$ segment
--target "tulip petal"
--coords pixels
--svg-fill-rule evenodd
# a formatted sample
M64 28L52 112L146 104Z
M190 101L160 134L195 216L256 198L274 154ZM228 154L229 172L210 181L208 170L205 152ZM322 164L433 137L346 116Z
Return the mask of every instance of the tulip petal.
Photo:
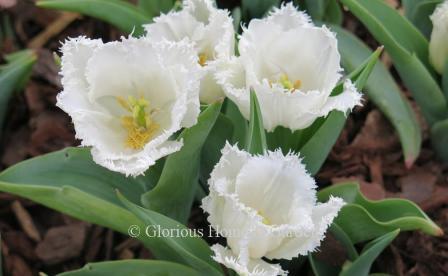
M142 174L160 158L180 149L183 141L169 141L170 137L183 127L190 127L196 123L199 112L199 83L202 73L196 54L191 44L185 41L176 43L164 41L156 43L143 38L130 38L104 44L98 40L89 40L82 37L65 42L63 49L62 82L65 90L57 96L57 104L73 118L77 137L84 146L92 146L92 155L95 162L111 170L134 176ZM127 143L130 131L123 125L123 118L131 116L130 111L122 104L130 97L142 100L148 109L145 114L146 121L157 126L148 140L142 140L143 145L135 148L130 148Z
M326 103L320 111L320 116L326 116L333 110L337 110L345 113L352 110L356 106L361 105L362 96L357 90L351 80L347 79L344 83L344 91L340 94L335 96L329 97Z
M280 265L270 264L260 259L254 259L242 260L240 257L233 254L232 251L218 244L216 244L211 247L215 254L213 258L214 260L235 271L240 275L257 276L268 276L287 275L287 273L281 269Z
M221 86L217 84L214 78L215 70L214 61L221 59L227 59L233 56L235 40L232 20L227 11L216 8L211 0L184 0L182 11L177 11L162 15L154 19L154 23L144 25L148 38L154 41L161 41L166 40L176 42L186 40L192 43L197 57L200 57L199 62L203 67L202 69L205 76L201 81L200 90L200 100L205 103L210 104L218 100L224 96Z

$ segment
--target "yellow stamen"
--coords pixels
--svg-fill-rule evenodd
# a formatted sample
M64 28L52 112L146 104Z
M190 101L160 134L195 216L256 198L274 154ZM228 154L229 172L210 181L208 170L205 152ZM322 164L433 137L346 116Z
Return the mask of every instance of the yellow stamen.
M303 83L299 80L296 80L294 83L293 87L295 88L293 89L300 89L300 88L302 84Z
M295 90L300 88L302 84L303 83L299 80L294 81L294 83L290 81L287 75L286 74L282 74L280 77L279 82L284 88L291 91L292 92Z
M151 113L147 113L146 109L149 105L149 102L142 97L137 99L129 95L127 102L123 97L117 97L117 100L120 105L129 112L132 114L130 116L122 116L122 125L127 131L127 137L125 143L126 147L137 150L143 148L146 143L152 138L159 127L159 125L151 120Z
M279 81L282 86L286 89L291 90L294 88L293 83L291 82L286 74L282 74L284 75L281 75Z
M201 66L205 66L207 61L208 61L208 57L207 54L202 53L197 57L199 57L199 61L198 61Z
M120 96L116 96L116 98L119 104L125 109L129 111L133 111L132 110L128 103L124 98Z
M262 223L266 225L271 225L271 224L270 220L263 215L261 211L258 211L257 214L262 217Z

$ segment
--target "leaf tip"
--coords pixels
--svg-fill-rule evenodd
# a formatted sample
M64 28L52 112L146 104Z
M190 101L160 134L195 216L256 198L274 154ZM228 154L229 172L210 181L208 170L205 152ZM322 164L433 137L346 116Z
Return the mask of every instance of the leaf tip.
M406 157L405 160L405 166L407 169L411 169L413 167L414 161L415 163L416 157L413 155Z
M434 225L436 226L435 231L435 236L439 237L444 236L445 233L444 232L442 228L441 229L438 225Z

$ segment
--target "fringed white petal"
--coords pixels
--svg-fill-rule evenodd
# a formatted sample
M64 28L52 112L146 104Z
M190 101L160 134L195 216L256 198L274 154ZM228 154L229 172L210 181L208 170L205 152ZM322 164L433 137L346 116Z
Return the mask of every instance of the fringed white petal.
M86 66L88 61L92 56L95 50L103 45L102 40L92 40L82 36L75 38L70 38L64 42L60 50L62 52L61 65L61 71L63 91L57 95L57 106L68 113L79 110L91 110L92 106L87 97L87 92L88 86L86 78Z
M285 155L279 150L273 152L269 151L262 155L252 155L227 143L222 151L222 157L214 169L209 180L209 186L210 194L203 199L202 206L203 210L208 213L208 220L212 227L226 239L232 255L238 256L237 264L246 263L250 259L254 260L265 257L271 259L290 259L299 255L304 255L316 249L330 224L336 216L343 204L342 198L332 198L326 203L317 203L315 181L307 172L298 155L292 153ZM228 265L235 263L228 260Z
M318 203L316 206L312 207L312 229L314 230L304 233L294 233L297 235L284 240L284 243L274 250L268 253L266 257L270 259L286 259L290 260L299 255L305 256L309 253L317 250L325 236L326 231L331 224L338 213L345 203L342 199L334 197L330 197L329 201L325 203Z
M333 110L337 110L345 113L352 110L356 106L361 105L362 96L357 90L352 81L348 79L344 81L343 89L344 89L342 93L336 96L330 97L328 99L324 106L320 110L319 117L326 116Z
M82 37L68 42L63 47L63 80L64 90L58 97L58 105L72 117L76 132L76 137L80 139L83 146L92 146L92 154L95 162L111 170L134 176L142 174L160 158L179 150L183 141L170 141L171 136L183 127L190 127L196 123L199 112L199 81L203 73L197 61L197 56L191 44L185 41L177 43L165 41L156 43L143 38L130 38L104 44L98 41L89 41ZM143 97L152 109L150 118L160 126L149 141L139 150L126 147L127 131L122 124L122 119L128 111L119 104L117 97L126 99L130 96L137 98ZM74 54L79 55L79 59L74 58Z
M214 260L235 271L240 275L249 276L267 276L288 275L279 265L274 264L270 264L266 262L261 259L248 259L244 260L241 256L236 255L230 250L218 244L216 244L211 247L215 254L213 257Z
M197 56L201 56L206 59L202 61L204 77L201 82L200 87L200 98L201 102L209 104L214 102L224 97L222 89L216 82L214 78L215 70L214 62L221 59L228 59L234 55L234 48L235 40L232 19L227 11L218 9L214 5L213 1L209 0L185 0L183 9L178 12L171 12L154 19L154 23L150 24L144 26L147 32L147 37L152 40L157 41L165 40L177 42L185 39L193 44Z
M317 118L327 115L332 109L347 111L360 102L360 94L352 91L352 87L346 84L346 91L338 97L329 97L341 77L340 56L337 47L337 41L334 33L325 27L315 27L306 15L296 10L292 4L286 4L272 12L267 18L252 20L244 30L239 43L240 57L221 61L217 65L216 80L222 86L227 97L235 103L245 118L249 120L250 110L250 91L252 87L257 95L263 117L264 128L268 131L272 131L280 125L293 131L306 128L312 124Z
M281 8L275 8L270 14L267 19L268 21L281 26L285 30L293 29L299 27L312 27L315 25L311 22L311 18L305 13L297 10L291 1L291 3L283 4Z

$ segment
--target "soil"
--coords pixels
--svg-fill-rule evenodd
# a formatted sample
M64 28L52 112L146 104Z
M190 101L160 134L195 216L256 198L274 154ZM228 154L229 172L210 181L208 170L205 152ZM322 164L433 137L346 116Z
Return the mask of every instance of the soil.
M14 96L9 106L8 115L0 147L0 169L2 170L23 160L67 147L78 145L70 118L55 106L56 95L62 89L56 65L53 60L53 54L66 38L82 35L107 41L119 39L121 33L107 24L98 20L71 14L37 9L31 1L0 0L0 19L4 22L9 21L13 35L0 39L0 56L31 46L40 57L25 88ZM428 129L421 119L424 139L420 156L410 168L405 165L399 141L395 131L377 108L366 99L363 106L351 114L344 129L330 155L317 177L320 186L333 185L351 179L360 181L363 193L370 199L381 199L391 197L407 198L417 203L446 233L448 229L448 165L438 160L428 140ZM139 258L152 258L151 253L137 241L102 227L82 222L27 200L8 194L0 193L0 222L2 263L5 275L21 276L36 275L41 271L50 275L81 267L87 262ZM385 272L396 275L448 275L448 236L432 237L419 232L403 232L374 264L373 272ZM373 48L379 45L351 15L346 15L344 26L353 31ZM191 226L203 220L203 213L197 208L193 208ZM389 67L397 82L401 83L387 55L383 54L382 59ZM403 92L415 106L406 88L402 87ZM398 1L389 1L393 5L399 5ZM226 1L228 8L234 4Z

